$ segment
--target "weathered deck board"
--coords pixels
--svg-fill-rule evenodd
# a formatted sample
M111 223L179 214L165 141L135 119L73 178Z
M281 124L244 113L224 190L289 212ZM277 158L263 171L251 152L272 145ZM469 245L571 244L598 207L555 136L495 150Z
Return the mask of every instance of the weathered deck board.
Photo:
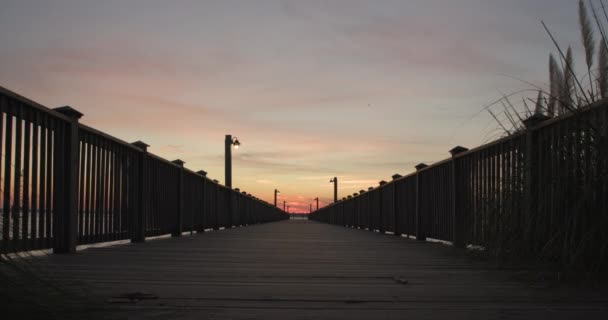
M145 300L131 304L112 304L131 319L407 319L566 319L574 317L603 318L608 314L608 295L589 290L560 288L534 288L513 278L514 272L497 270L482 262L473 261L461 252L445 245L423 242L307 221L292 220L183 237L150 241L145 243L88 249L72 255L52 255L38 260L56 279L68 284L83 285L97 299L107 300L119 295L132 292L152 293L159 297L155 300Z

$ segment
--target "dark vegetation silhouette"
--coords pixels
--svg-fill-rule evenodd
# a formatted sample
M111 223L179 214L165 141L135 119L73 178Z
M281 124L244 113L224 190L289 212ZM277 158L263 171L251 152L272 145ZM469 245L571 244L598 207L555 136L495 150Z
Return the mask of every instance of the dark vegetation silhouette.
M574 69L572 48L563 49L557 45L556 37L541 20L542 25L554 43L559 55L549 55L549 89L530 83L537 99L522 98L523 112L519 112L511 100L514 94L505 95L495 103L502 105L507 122L501 120L489 109L503 131L503 138L469 151L454 149L456 156L428 167L423 164L416 167L418 171L353 196L315 212L311 218L326 222L385 232L413 235L420 239L427 237L471 245L503 265L515 263L534 264L575 278L605 276L608 267L608 205L606 200L608 192L608 44L604 26L608 21L608 15L602 1L599 9L579 0L579 19L586 64L586 76L578 75ZM600 34L599 40L595 39L594 23Z
M556 231L539 250L538 258L559 261L562 268L572 268L594 272L606 270L608 251L608 239L603 231L608 228L608 212L597 212L600 208L589 204L598 203L607 194L606 183L608 179L604 160L607 156L606 118L599 121L592 121L582 116L576 131L562 137L580 145L573 151L576 161L586 161L574 174L587 177L584 179L572 180L567 172L558 172L555 181L572 181L569 185L558 186L556 196L568 199L571 203L567 219L560 230ZM536 100L528 100L535 108L529 108L526 99L522 100L528 112L527 116L562 117L587 111L590 105L599 104L606 105L608 96L608 41L606 33L608 14L603 0L593 1L578 0L578 19L581 36L581 43L585 53L586 73L578 74L573 61L573 55L571 45L565 50L558 44L557 37L543 21L540 22L557 49L557 58L552 52L549 56L548 70L549 78L549 89L544 90L538 86L533 87L539 91ZM512 125L512 130L505 130L506 125L497 120L507 135L526 129L524 122L516 123L510 112L517 113L508 97L504 97L503 105L510 106L504 108ZM508 238L505 244L497 246L497 253L509 246ZM555 184L548 184L538 188L552 188ZM601 161L594 161L589 158L595 158ZM569 151L565 150L562 155Z

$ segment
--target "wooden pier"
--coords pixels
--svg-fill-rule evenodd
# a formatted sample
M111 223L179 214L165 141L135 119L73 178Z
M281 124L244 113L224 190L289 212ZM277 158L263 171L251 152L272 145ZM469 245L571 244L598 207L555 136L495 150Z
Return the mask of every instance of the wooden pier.
M425 242L304 220L288 220L278 222L172 238L83 250L71 255L50 255L34 260L47 270L54 280L85 292L119 318L144 319L570 319L584 315L585 319L604 319L608 311L608 294L587 289L574 289L566 286L554 287L544 282L531 282L522 280L521 274L531 270L499 270L491 263L473 259L466 252L441 243Z

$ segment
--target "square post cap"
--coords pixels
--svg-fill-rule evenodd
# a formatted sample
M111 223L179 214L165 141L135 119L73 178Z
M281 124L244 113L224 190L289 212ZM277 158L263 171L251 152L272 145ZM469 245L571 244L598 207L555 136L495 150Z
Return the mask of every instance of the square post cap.
M373 187L369 187L368 190L370 191L374 189Z
M63 107L59 107L52 109L72 119L78 120L79 119L83 116L83 114L70 106L61 106Z
M215 182L213 183L219 184L219 181L215 179L211 181Z
M357 193L353 193L353 197L354 195L355 197L359 194Z
M342 201L346 200L346 197L344 197L343 196Z
M197 170L197 173L203 176L206 176L207 174L207 172L203 170L199 170L198 172Z
M240 189L238 188L233 189L237 192L240 192Z
M144 142L140 140L137 141L130 144L134 145L136 147L140 148L142 151L147 152L147 148L150 146Z
M240 192L245 195L247 195L247 192L245 191Z
M380 187L381 186L386 184L387 182L383 180L379 182Z
M465 152L469 150L470 149L460 146L456 146L449 151L452 156L452 157L457 155L463 152Z
M365 190L360 190L359 193L361 194L365 192Z
M429 166L428 165L424 163L421 163L415 166L416 170L420 170L425 168Z
M185 163L185 162L180 159L175 159L177 160L173 160L172 163L179 165L181 167L183 167Z
M402 177L400 174L394 174L392 177L393 180L395 180Z
M528 128L533 127L542 122L546 120L550 119L550 117L539 113L535 113L523 121L523 123L527 129Z
M349 194L347 198L350 199L353 197L350 195Z

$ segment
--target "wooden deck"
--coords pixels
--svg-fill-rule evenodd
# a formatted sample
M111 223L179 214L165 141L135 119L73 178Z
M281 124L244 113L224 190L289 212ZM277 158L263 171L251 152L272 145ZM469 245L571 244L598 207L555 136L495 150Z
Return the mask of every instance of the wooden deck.
M474 261L462 252L442 244L423 242L302 220L291 220L182 237L149 241L142 244L128 244L84 250L72 255L51 255L38 259L58 281L84 287L91 296L130 319L570 319L576 317L605 319L608 312L608 295L587 289L552 288L533 286L515 278L516 271L498 270L483 262ZM158 298L131 302L120 296L135 292L150 294Z

